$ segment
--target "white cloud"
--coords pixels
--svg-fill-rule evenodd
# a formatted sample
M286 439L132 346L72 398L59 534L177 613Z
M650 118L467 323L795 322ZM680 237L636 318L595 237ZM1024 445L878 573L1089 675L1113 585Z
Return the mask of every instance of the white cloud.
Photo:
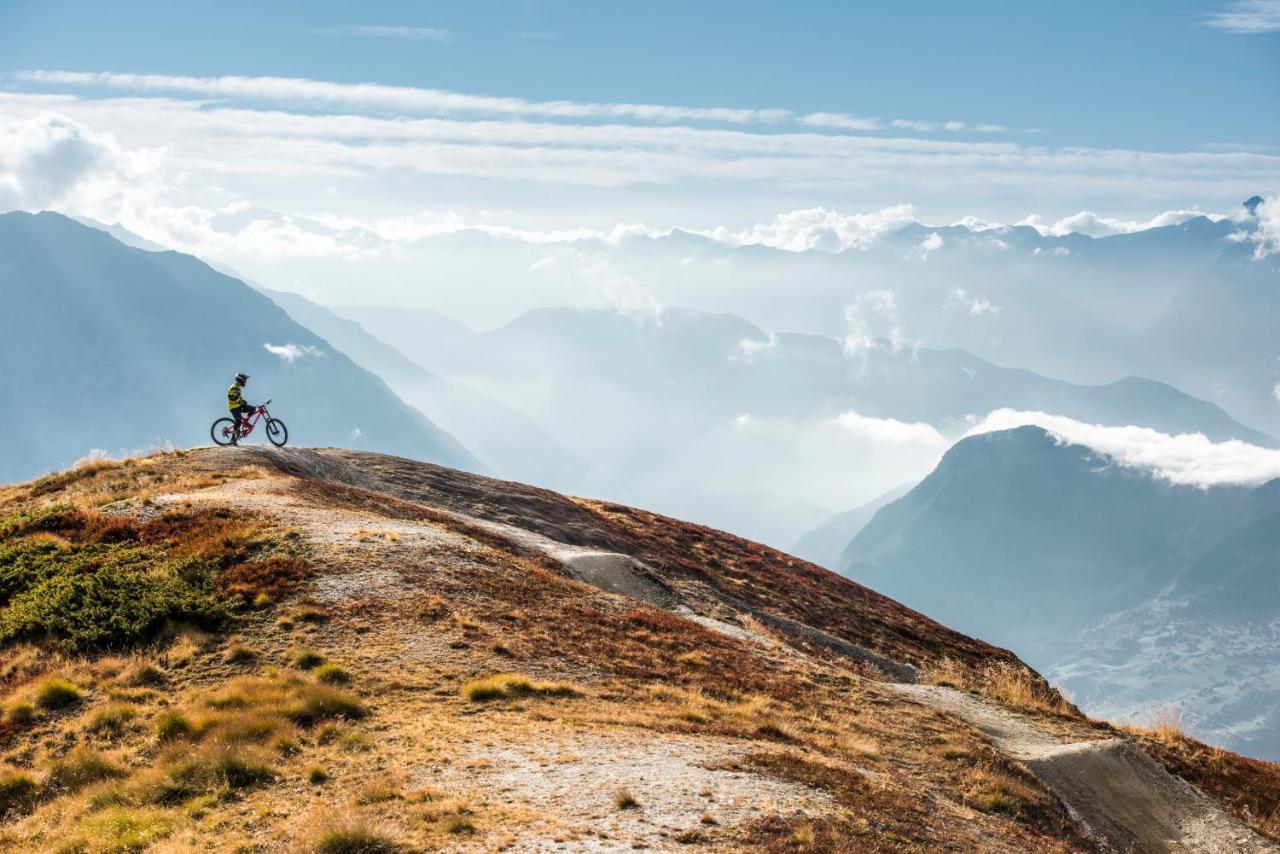
M878 444L897 445L914 445L936 451L945 448L948 442L933 426L922 422L903 422L892 418L882 419L861 415L851 409L835 417L834 423L842 429Z
M949 297L948 303L951 307L959 309L975 316L998 315L1002 307L993 304L985 297L969 294L964 288L954 288Z
M801 116L798 120L801 124L813 127L821 127L860 131L876 131L885 129L887 125L883 120L877 117L860 117L842 113L816 112Z
M1261 448L1236 440L1213 442L1201 433L1170 435L1149 428L1133 426L1113 427L1090 424L1047 413L1001 409L992 412L965 435L972 435L1028 425L1040 426L1063 441L1086 446L1113 459L1119 466L1143 470L1171 483L1205 488L1222 485L1257 485L1280 476L1280 450Z
M738 124L757 123L774 124L789 118L789 111L776 109L751 109L720 107L692 107L646 104L573 102L562 100L541 102L511 97L477 96L443 90L369 83L347 84L300 78L231 76L205 77L105 72L79 72L56 70L17 71L16 78L27 82L116 88L131 91L177 93L289 103L320 104L359 109L389 109L431 114L473 114L535 116L555 118L624 118L652 122L709 121Z
M606 308L639 321L650 321L661 324L663 307L652 290L632 277L615 269L609 256L599 251L579 251L569 254L579 276L594 293L597 301Z
M831 418L789 419L743 413L733 419L727 431L710 434L709 442L696 445L696 455L690 463L715 474L717 489L759 491L763 483L779 494L801 497L806 501L835 510L857 506L905 482L922 479L936 464L951 443L928 424L879 419L850 410Z
M848 215L823 208L797 210L778 215L771 223L757 224L748 230L735 232L723 227L699 233L730 245L763 245L790 251L821 250L831 252L838 252L850 249L867 249L881 237L915 221L913 206L904 204L869 213Z
M270 343L263 343L264 349L288 363L292 363L302 358L323 358L326 354L317 347L310 345L298 345L291 343L280 345L274 345Z
M1032 215L1016 224L1021 225L1030 225L1046 236L1062 236L1073 233L1096 237L1133 233L1153 228L1180 224L1196 217L1205 216L1218 220L1226 218L1219 214L1208 214L1198 209L1164 211L1145 221L1127 220L1105 217L1090 211L1081 211L1047 225L1039 215Z
M743 338L739 341L736 352L730 356L731 360L740 359L744 361L751 361L760 356L768 356L774 352L779 342L777 334L770 331L765 339Z
M1206 22L1209 26L1238 34L1254 34L1280 32L1280 0L1236 0L1229 5L1228 11L1209 14Z
M904 345L904 336L895 294L887 290L873 290L859 296L845 308L846 333L843 339L843 349L846 356L862 356L886 342L892 351L898 352Z
M915 252L921 260L927 260L928 255L932 252L942 248L945 242L944 238L937 232L932 232L915 247Z
M1272 396L1280 403L1280 383L1277 383L1272 390Z
M1254 209L1254 230L1235 232L1231 238L1240 241L1250 241L1255 244L1254 257L1259 260L1280 252L1280 196L1268 197Z
M445 42L452 41L455 33L447 29L419 27L366 25L347 25L323 28L313 31L318 34L347 35L369 37Z
M1051 257L1068 257L1071 253L1070 248L1058 246L1051 249L1046 249L1042 247L1033 248L1032 255L1036 257L1044 256Z
M80 122L52 111L44 110L31 117L0 121L0 210L10 208L37 209L59 207L72 207L89 216L112 212L130 200L126 197L152 197L155 189L151 178L163 157L163 152L155 149L125 150L113 134L96 132Z

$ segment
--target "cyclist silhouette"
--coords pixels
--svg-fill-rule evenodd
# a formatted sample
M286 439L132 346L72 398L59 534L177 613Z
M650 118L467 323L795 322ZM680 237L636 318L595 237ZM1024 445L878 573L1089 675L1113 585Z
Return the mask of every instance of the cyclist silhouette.
M238 373L235 378L227 393L228 408L235 422L237 428L232 434L231 444L237 444L241 428L257 408L243 399L242 390L247 383L249 376L243 373Z

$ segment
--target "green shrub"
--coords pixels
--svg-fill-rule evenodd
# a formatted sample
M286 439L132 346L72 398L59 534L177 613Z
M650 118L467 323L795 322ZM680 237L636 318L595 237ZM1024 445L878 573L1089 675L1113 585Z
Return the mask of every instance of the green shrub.
M38 796L38 788L34 780L28 773L14 771L0 774L0 820L10 814L24 813L33 808Z
M61 531L80 527L83 523L82 514L70 505L61 504L29 511L20 511L15 514L0 517L0 542L32 533Z
M60 710L79 702L83 696L83 692L76 686L68 681L56 678L48 678L37 686L34 698L36 705L47 710Z
M319 666L314 669L313 674L319 681L332 684L349 684L352 680L351 674L343 668L333 663L327 663Z
M314 785L318 785L325 782L329 779L329 774L322 766L312 766L307 773L307 778L310 783Z
M213 629L230 618L228 605L209 591L203 580L213 570L207 562L187 560L175 564L163 562L156 550L95 545L64 552L44 553L45 544L30 546L47 560L26 568L14 589L21 587L0 616L0 645L17 641L56 641L67 651L76 653L129 646L155 638L168 625L176 621Z

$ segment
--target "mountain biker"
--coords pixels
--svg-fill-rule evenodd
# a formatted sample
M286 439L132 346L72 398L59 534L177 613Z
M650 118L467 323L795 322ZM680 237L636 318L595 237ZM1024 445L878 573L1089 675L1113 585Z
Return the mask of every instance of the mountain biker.
M247 403L242 396L242 390L250 377L242 372L235 376L234 381L227 392L228 408L236 423L237 429L232 436L232 444L237 444L240 431L247 423L249 416L258 408Z

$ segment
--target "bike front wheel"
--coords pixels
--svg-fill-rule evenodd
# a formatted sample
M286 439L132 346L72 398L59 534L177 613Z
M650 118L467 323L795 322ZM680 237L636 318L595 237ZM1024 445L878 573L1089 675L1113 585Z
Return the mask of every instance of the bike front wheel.
M212 424L210 434L213 442L220 446L230 445L233 441L234 437L235 423L232 418L222 418L217 420Z
M288 431L286 425L278 419L272 418L268 418L266 426L266 432L268 440L276 447L282 447L287 443L288 437Z

